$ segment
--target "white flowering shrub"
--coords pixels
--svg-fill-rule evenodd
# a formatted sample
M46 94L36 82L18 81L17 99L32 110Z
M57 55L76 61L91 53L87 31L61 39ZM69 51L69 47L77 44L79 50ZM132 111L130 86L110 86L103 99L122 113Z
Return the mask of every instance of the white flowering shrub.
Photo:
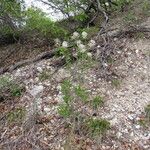
M81 60L86 59L84 60L89 59L93 58L92 57L92 52L91 54L90 49L96 45L96 42L93 40L88 41L87 38L88 40L88 33L84 31L80 34L78 32L74 32L69 40L61 42L59 39L55 39L54 41L58 51L57 51L59 55L64 56L67 60L71 61L71 56L76 57L78 59L83 59Z
M88 32L83 31L82 33L82 37L83 39L87 39L88 34L86 33Z
M79 38L80 36L78 32L74 32L71 38L72 39L74 40Z
M68 46L68 42L67 41L63 41L62 46L62 47L67 48Z
M80 133L85 132L92 137L97 136L97 135L102 136L109 128L110 124L107 120L103 119L99 119L94 116L86 116L84 109L88 107L95 112L97 109L103 105L103 97L102 97L98 95L93 97L91 92L90 94L87 88L83 85L87 80L85 74L87 73L87 69L91 68L95 64L92 58L91 48L93 48L96 44L97 43L93 40L88 40L88 33L84 31L80 34L78 32L74 32L69 40L63 41L58 48L58 52L66 59L67 68L70 72L71 76L69 80L67 79L62 82L61 87L61 91L63 99L61 104L59 105L58 110L58 114L62 117L63 117L66 124L70 126L71 133L75 133L76 132ZM76 62L70 64L75 57ZM58 40L55 41L58 43Z

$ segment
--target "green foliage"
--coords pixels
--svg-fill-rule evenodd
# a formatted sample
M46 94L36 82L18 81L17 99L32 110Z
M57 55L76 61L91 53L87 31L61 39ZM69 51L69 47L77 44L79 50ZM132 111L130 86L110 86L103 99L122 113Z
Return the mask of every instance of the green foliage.
M70 117L71 113L72 115L72 110L68 104L61 104L58 108L58 112L62 117L66 118Z
M150 1L149 0L145 0L142 5L142 9L145 15L150 16Z
M20 17L20 15L22 11L21 9L23 8L22 5L24 4L23 0L1 0L0 3L0 8L1 6L0 12L0 16L4 16L2 15L7 14L11 15L11 17L18 17L16 18Z
M16 108L16 109L11 111L11 112L8 113L6 117L7 117L7 121L10 123L17 122L19 123L21 120L22 122L25 116L26 110L23 108Z
M150 122L150 104L149 104L144 108L145 112L145 117L139 120L139 124L145 128L149 128Z
M56 55L60 56L64 56L66 63L67 64L69 65L72 61L71 56L71 52L69 48L62 47L58 47L60 48L57 48Z
M22 25L23 11L24 5L24 1L22 0L1 0L0 3L0 26L1 26L0 30L0 34L4 35L7 34L13 34L15 33L17 28Z
M46 80L50 78L50 75L46 70L42 72L39 76L39 80L42 81Z
M1 35L10 35L14 34L13 30L7 25L3 26L1 29L0 27L0 31Z
M72 95L71 90L71 88L72 86L70 82L71 81L65 80L61 85L61 91L63 95L64 102L67 104L70 104L68 103L72 101L72 98L73 100L71 93Z
M20 85L14 84L12 85L11 86L11 91L10 89L12 96L18 97L19 96L21 96L22 92L22 87L18 86Z
M104 134L110 128L110 124L107 120L103 119L96 119L92 116L93 117L86 117L84 113L83 115L81 111L77 108L76 107L79 101L78 100L79 98L84 102L89 102L87 101L89 97L88 93L85 89L78 85L79 86L73 86L70 81L66 80L61 84L61 90L63 97L63 103L58 107L58 111L59 115L63 117L68 120L69 118L70 128L72 130L71 133L75 133L76 131L80 132L80 127L82 130L82 132L87 132L88 136L90 132L90 135L95 136L100 136ZM92 104L94 109L97 109L98 107L103 105L103 98L99 96L97 96L93 99ZM87 103L83 103L85 104Z
M111 83L112 83L113 86L117 88L121 86L120 85L121 83L119 79L112 79Z
M150 122L150 104L148 104L145 108L146 117Z
M115 0L114 2L118 5L114 6L113 7L113 8L120 11L120 9L121 11L123 7L129 4L135 0Z
M105 133L106 133L107 130L110 129L110 124L107 120L103 119L92 119L94 118L87 120L87 125L90 131L93 136L102 135Z
M9 79L11 78L7 76L4 76L0 77L0 89L4 88L8 86L10 86L11 80Z
M83 12L81 13L80 14L75 16L75 18L74 16L75 20L83 22L87 20L86 19L89 17Z
M37 33L39 33L42 37L42 35L50 38L64 37L68 34L67 31L60 27L53 21L48 17L47 18L46 14L39 9L31 8L26 11L26 15L27 19L26 20L26 24L25 28L28 32L28 30L32 32L33 31L37 31Z
M76 86L78 87L75 87L75 93L77 96L78 97L83 101L86 102L88 99L88 95L87 91L80 86Z
M103 98L99 96L97 96L93 99L92 104L93 108L96 109L100 106L102 106L104 103Z
M125 24L130 24L135 22L136 20L137 22L137 18L135 14L130 12L126 15L125 15L123 19Z
M23 89L24 88L16 83L14 82L16 81L11 80L10 77L6 76L2 76L4 77L0 77L0 95L4 95L16 97L21 96Z
M77 31L81 33L84 31L88 33L88 37L87 38L88 40L95 36L99 31L99 27L94 26L94 27L83 28L79 28Z

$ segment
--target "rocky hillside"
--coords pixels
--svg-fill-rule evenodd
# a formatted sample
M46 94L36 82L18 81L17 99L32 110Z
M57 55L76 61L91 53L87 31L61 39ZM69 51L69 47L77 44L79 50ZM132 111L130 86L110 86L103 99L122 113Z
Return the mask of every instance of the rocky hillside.
M108 35L103 34L101 37L95 37L87 44L91 48L87 50L82 44L81 58L78 59L76 50L71 47L72 52L73 62L65 65L68 59L68 55L57 55L49 59L42 59L21 67L17 68L10 72L6 72L0 75L0 150L89 150L150 150L150 33L148 29L150 28L150 18L146 17L138 26L124 29L120 26L119 30L108 30ZM67 44L63 42L64 47L69 48ZM112 28L116 27L113 21ZM76 46L81 47L80 43ZM64 52L62 48L61 50L62 54ZM65 58L65 64L63 61Z

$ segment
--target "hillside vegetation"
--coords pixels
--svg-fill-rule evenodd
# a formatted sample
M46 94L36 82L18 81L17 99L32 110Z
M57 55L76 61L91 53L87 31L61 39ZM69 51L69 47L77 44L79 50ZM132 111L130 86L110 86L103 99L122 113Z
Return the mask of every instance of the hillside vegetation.
M38 8L35 7L27 8L23 0L1 0L0 3L0 150L104 150L150 150L150 84L149 82L150 76L150 0L51 0L37 0L55 11L63 14L64 18L54 21L48 15Z

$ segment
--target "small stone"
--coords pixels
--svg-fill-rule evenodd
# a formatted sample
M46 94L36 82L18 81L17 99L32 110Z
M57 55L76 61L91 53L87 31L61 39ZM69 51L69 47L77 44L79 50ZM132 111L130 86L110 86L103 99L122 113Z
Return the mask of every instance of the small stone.
M132 138L134 135L134 133L132 131L130 135Z
M116 135L118 139L122 136L122 133L120 132L119 131Z
M140 125L136 125L135 127L136 129L140 129Z
M66 78L70 77L71 76L68 70L67 72L65 69L60 69L57 73L55 78L57 79L55 80L59 82Z
M44 141L47 141L47 139L48 138L44 137Z
M138 48L135 52L136 52L137 55L139 52Z
M52 84L50 82L46 82L44 83L46 86L50 86Z
M124 133L128 133L128 129L124 129L124 131L123 129Z
M118 121L117 118L115 118L111 120L110 119L110 123L113 127L116 123L117 124Z
M43 71L44 70L40 67L37 67L38 72L42 73Z
M117 41L118 39L119 38L114 38L114 41Z
M39 78L37 76L35 79L35 82L38 82L39 80Z
M44 111L47 113L48 113L52 110L51 109L47 107L43 109L45 110Z
M41 85L39 86L34 86L34 88L28 92L33 96L34 97L35 97L40 93L43 91L44 87Z
M128 115L128 117L131 121L132 120L134 119L132 115Z

